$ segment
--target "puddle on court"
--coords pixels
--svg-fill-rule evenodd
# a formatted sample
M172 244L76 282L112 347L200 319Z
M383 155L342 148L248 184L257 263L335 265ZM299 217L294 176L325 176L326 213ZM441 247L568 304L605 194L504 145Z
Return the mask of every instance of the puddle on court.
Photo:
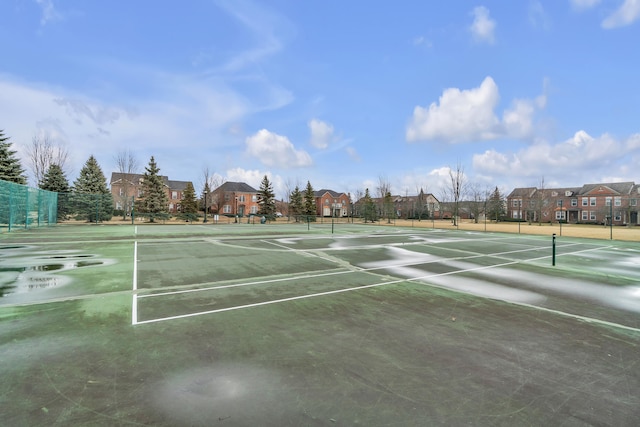
M91 254L79 254L74 251L55 251L52 255L50 251L46 254L34 251L35 248L27 246L0 246L0 253L2 257L0 261L0 298L7 298L13 295L39 292L57 288L66 285L71 282L71 278L57 273L80 268L109 264L108 260L100 259Z

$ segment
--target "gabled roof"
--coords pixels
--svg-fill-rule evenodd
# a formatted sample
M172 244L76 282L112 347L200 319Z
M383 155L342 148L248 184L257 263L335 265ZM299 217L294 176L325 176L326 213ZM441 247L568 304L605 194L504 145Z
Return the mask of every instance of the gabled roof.
M529 198L533 196L533 194L538 190L534 187L523 187L519 188L515 188L507 197L508 199L511 198Z
M213 191L216 192L220 191L224 192L231 192L254 193L258 193L258 190L243 182L231 182L229 181L224 183Z
M623 195L624 194L631 194L634 186L634 182L621 182L617 183L608 183L586 184L580 189L579 194L583 195L587 195L600 190L607 192Z
M118 183L126 180L133 185L137 185L141 183L141 179L145 176L141 174L132 174L128 173L112 172L110 184ZM164 185L172 190L183 191L185 190L188 183L192 183L189 181L183 181L169 180L167 176L160 175Z
M314 191L314 197L321 197L327 193L332 197L337 198L346 193L339 193L332 190L326 189L322 189L320 190Z

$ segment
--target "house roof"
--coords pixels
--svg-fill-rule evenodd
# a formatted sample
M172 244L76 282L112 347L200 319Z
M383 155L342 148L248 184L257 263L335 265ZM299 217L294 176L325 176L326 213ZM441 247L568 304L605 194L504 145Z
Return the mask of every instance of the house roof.
M120 182L124 179L124 180L128 180L131 184L135 185L139 184L144 175L140 174L131 174L127 173L113 172L111 176L111 185ZM192 183L189 181L185 181L169 180L167 176L160 175L160 177L163 181L163 184L172 190L183 191L186 189L187 184Z
M227 192L232 192L253 193L258 193L258 190L243 182L231 182L229 181L224 183L214 190L216 192L220 191Z
M321 197L326 194L328 193L332 197L337 198L345 194L346 193L339 193L332 190L326 189L322 189L320 190L314 191L314 197Z
M635 184L632 182L620 182L618 183L607 183L587 184L583 185L579 192L579 193L584 195L588 194L597 189L604 187L611 190L615 193L620 194L631 194L632 191Z
M515 188L507 197L508 198L512 198L521 197L525 198L530 197L538 190L534 187L523 187L519 188Z

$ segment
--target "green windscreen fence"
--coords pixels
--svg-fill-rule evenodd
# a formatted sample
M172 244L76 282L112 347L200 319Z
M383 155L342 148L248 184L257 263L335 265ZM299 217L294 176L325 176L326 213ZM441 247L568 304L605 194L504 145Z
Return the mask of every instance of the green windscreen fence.
M0 180L0 231L11 231L15 229L26 229L34 227L51 226L62 220L73 220L97 223L110 220L113 215L113 199L111 194L69 193L58 193Z
M58 193L39 189L6 181L0 180L0 228L10 231L15 228L25 228L53 225L57 222L57 207Z

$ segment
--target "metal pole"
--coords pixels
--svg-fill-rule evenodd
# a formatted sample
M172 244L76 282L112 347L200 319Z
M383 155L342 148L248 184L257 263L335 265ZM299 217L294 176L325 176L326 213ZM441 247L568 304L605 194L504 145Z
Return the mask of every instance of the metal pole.
M610 206L610 240L614 239L613 238L613 201L612 199Z
M559 235L562 236L562 222L564 214L563 207L563 200L560 200L560 221L559 219L560 228Z
M552 238L552 266L555 266L556 264L556 235L557 234L553 233Z

